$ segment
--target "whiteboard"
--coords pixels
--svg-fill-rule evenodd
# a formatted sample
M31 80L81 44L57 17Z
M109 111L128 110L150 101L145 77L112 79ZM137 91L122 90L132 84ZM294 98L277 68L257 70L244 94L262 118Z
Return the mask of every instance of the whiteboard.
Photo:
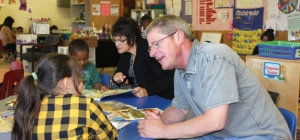
M202 32L201 38L200 42L210 41L212 43L219 43L221 42L222 34L221 32Z

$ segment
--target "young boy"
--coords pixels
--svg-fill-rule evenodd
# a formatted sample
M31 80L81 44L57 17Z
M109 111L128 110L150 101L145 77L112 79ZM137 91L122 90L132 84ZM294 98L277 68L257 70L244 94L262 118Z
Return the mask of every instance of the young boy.
M146 39L146 35L145 30L152 21L152 19L149 15L145 14L140 20L141 28L142 37Z
M83 40L79 39L74 39L76 40L71 41L69 45L68 51L70 56L74 57L78 62L81 68L81 74L83 81L85 90L86 89L96 89L100 90L105 91L109 89L108 87L101 84L101 80L99 77L97 69L95 65L88 61L89 53L89 48L87 43Z
M20 34L23 33L23 27L20 26L16 28L16 34Z

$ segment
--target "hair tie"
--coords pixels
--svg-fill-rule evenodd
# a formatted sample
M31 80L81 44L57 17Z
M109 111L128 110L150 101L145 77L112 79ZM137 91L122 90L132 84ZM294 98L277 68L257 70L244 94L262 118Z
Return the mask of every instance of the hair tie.
M35 72L32 73L33 78L35 81L39 79L38 78Z

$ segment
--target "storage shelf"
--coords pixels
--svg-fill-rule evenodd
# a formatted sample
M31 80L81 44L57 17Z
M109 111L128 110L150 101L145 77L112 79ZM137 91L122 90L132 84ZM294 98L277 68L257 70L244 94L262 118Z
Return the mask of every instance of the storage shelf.
M86 4L84 3L79 3L75 4L71 4L71 6L84 5Z
M85 23L85 21L74 21L71 23Z

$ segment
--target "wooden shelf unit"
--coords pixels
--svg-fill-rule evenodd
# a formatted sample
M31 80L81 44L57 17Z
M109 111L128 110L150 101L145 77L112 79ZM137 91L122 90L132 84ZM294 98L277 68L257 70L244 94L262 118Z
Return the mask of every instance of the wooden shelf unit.
M298 102L300 86L300 60L292 60L282 59L263 57L256 55L246 55L246 64L264 86L267 90L279 93L279 95L277 99L277 106L280 107L284 108L292 112L296 115L297 119L297 128L300 128L300 122L299 124L300 116L300 111L297 111L300 109L300 105ZM263 71L262 67L264 66L264 62L274 62L282 64L285 68L285 81L279 81L272 79L265 78L263 75Z

